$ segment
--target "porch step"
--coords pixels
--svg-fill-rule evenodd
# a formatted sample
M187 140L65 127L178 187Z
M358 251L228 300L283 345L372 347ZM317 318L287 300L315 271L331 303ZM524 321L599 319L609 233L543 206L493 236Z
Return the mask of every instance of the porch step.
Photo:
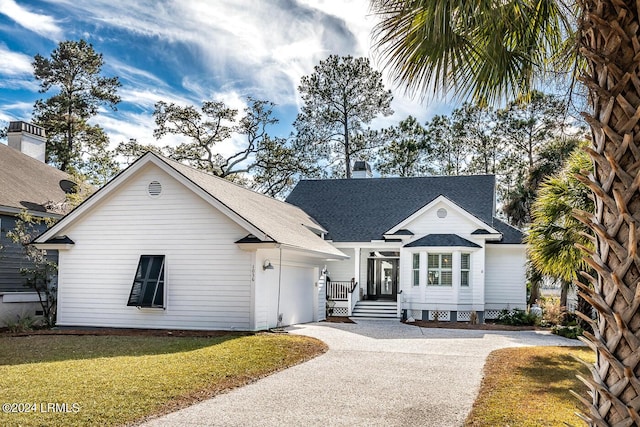
M382 318L397 318L397 306L395 301L358 301L355 306L351 317Z

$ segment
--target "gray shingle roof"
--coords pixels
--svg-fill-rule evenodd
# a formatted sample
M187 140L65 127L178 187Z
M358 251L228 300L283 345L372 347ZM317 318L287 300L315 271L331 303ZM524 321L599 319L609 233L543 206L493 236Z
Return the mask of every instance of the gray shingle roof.
M59 234L79 217L85 209L89 209L93 202L99 203L102 196L113 189L116 181L136 167L142 167L149 162L161 162L199 188L240 217L254 228L265 234L267 239L285 246L315 253L323 257L343 259L349 257L310 230L326 231L302 210L295 206L252 191L221 178L216 177L153 153L148 152L95 193L69 214L44 233L35 239L35 243L43 243L48 238ZM261 241L250 236L246 236L235 243L256 243Z
M472 176L350 179L328 180L304 180L299 182L287 199L288 202L300 207L329 231L328 238L338 242L358 242L376 240L382 240L383 234L439 196L443 195L490 226L493 222L495 177L491 175L477 175Z
M334 255L340 258L346 258L343 253L314 233L310 228L324 230L314 219L298 207L255 192L225 180L155 154L147 154L155 156L164 162L219 201L276 242L290 246L317 252Z
M455 234L429 234L417 240L405 245L405 247L467 247L480 248L480 246Z
M4 144L0 143L0 210L3 207L15 209L27 209L38 212L61 213L55 209L48 207L48 202L60 203L65 201L65 193L60 185L61 181L68 181L73 179L70 175L24 154L19 151Z
M496 218L493 218L492 226L498 231L502 233L503 237L501 241L487 241L488 244L519 244L523 243L524 233L516 228Z

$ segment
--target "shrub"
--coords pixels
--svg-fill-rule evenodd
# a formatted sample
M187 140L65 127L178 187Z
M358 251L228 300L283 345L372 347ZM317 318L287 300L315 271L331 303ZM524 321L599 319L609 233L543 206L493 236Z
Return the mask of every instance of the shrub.
M577 339L578 337L583 335L583 329L578 326L561 326L560 325L552 327L552 333L561 336L572 339Z
M536 325L539 319L536 315L527 311L520 309L514 309L510 311L505 309L500 312L497 319L497 323L508 325L517 326L531 326Z
M566 314L565 308L560 306L560 302L558 298L542 298L540 305L543 311L542 322L543 325L558 325L563 324Z
M11 333L18 333L30 331L38 326L38 321L32 317L28 315L25 316L17 315L16 321L11 319L5 322L8 329Z

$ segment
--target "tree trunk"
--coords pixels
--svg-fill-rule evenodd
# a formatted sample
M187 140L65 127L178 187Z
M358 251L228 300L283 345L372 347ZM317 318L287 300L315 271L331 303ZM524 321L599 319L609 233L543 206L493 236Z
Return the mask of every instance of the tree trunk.
M346 178L351 178L351 169L350 160L351 162L350 153L350 147L348 121L345 115L344 126L344 133L345 155L345 162L346 174Z
M585 115L593 134L593 147L588 149L595 166L594 175L581 178L596 195L596 216L583 213L576 215L593 230L596 237L596 250L586 259L599 275L590 279L594 289L576 282L582 288L581 295L594 306L598 313L597 322L592 323L594 334L585 333L589 344L596 352L596 360L591 379L582 379L592 390L592 399L580 398L590 409L583 417L590 425L604 426L617 425L623 426L640 425L640 311L640 290L638 283L640 276L640 258L637 253L638 223L640 216L640 145L640 72L639 68L640 42L638 38L639 13L637 1L599 1L583 0L581 4L584 10L579 24L582 56L586 59L588 67L582 79L588 88L593 115Z
M566 310L568 301L568 293L571 283L567 282L563 280L561 284L560 305L562 308Z

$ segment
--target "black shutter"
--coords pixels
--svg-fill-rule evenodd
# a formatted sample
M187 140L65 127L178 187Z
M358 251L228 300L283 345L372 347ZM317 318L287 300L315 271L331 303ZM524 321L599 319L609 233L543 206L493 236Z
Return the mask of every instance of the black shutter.
M163 307L164 303L164 255L142 255L140 259L127 305L141 307Z

